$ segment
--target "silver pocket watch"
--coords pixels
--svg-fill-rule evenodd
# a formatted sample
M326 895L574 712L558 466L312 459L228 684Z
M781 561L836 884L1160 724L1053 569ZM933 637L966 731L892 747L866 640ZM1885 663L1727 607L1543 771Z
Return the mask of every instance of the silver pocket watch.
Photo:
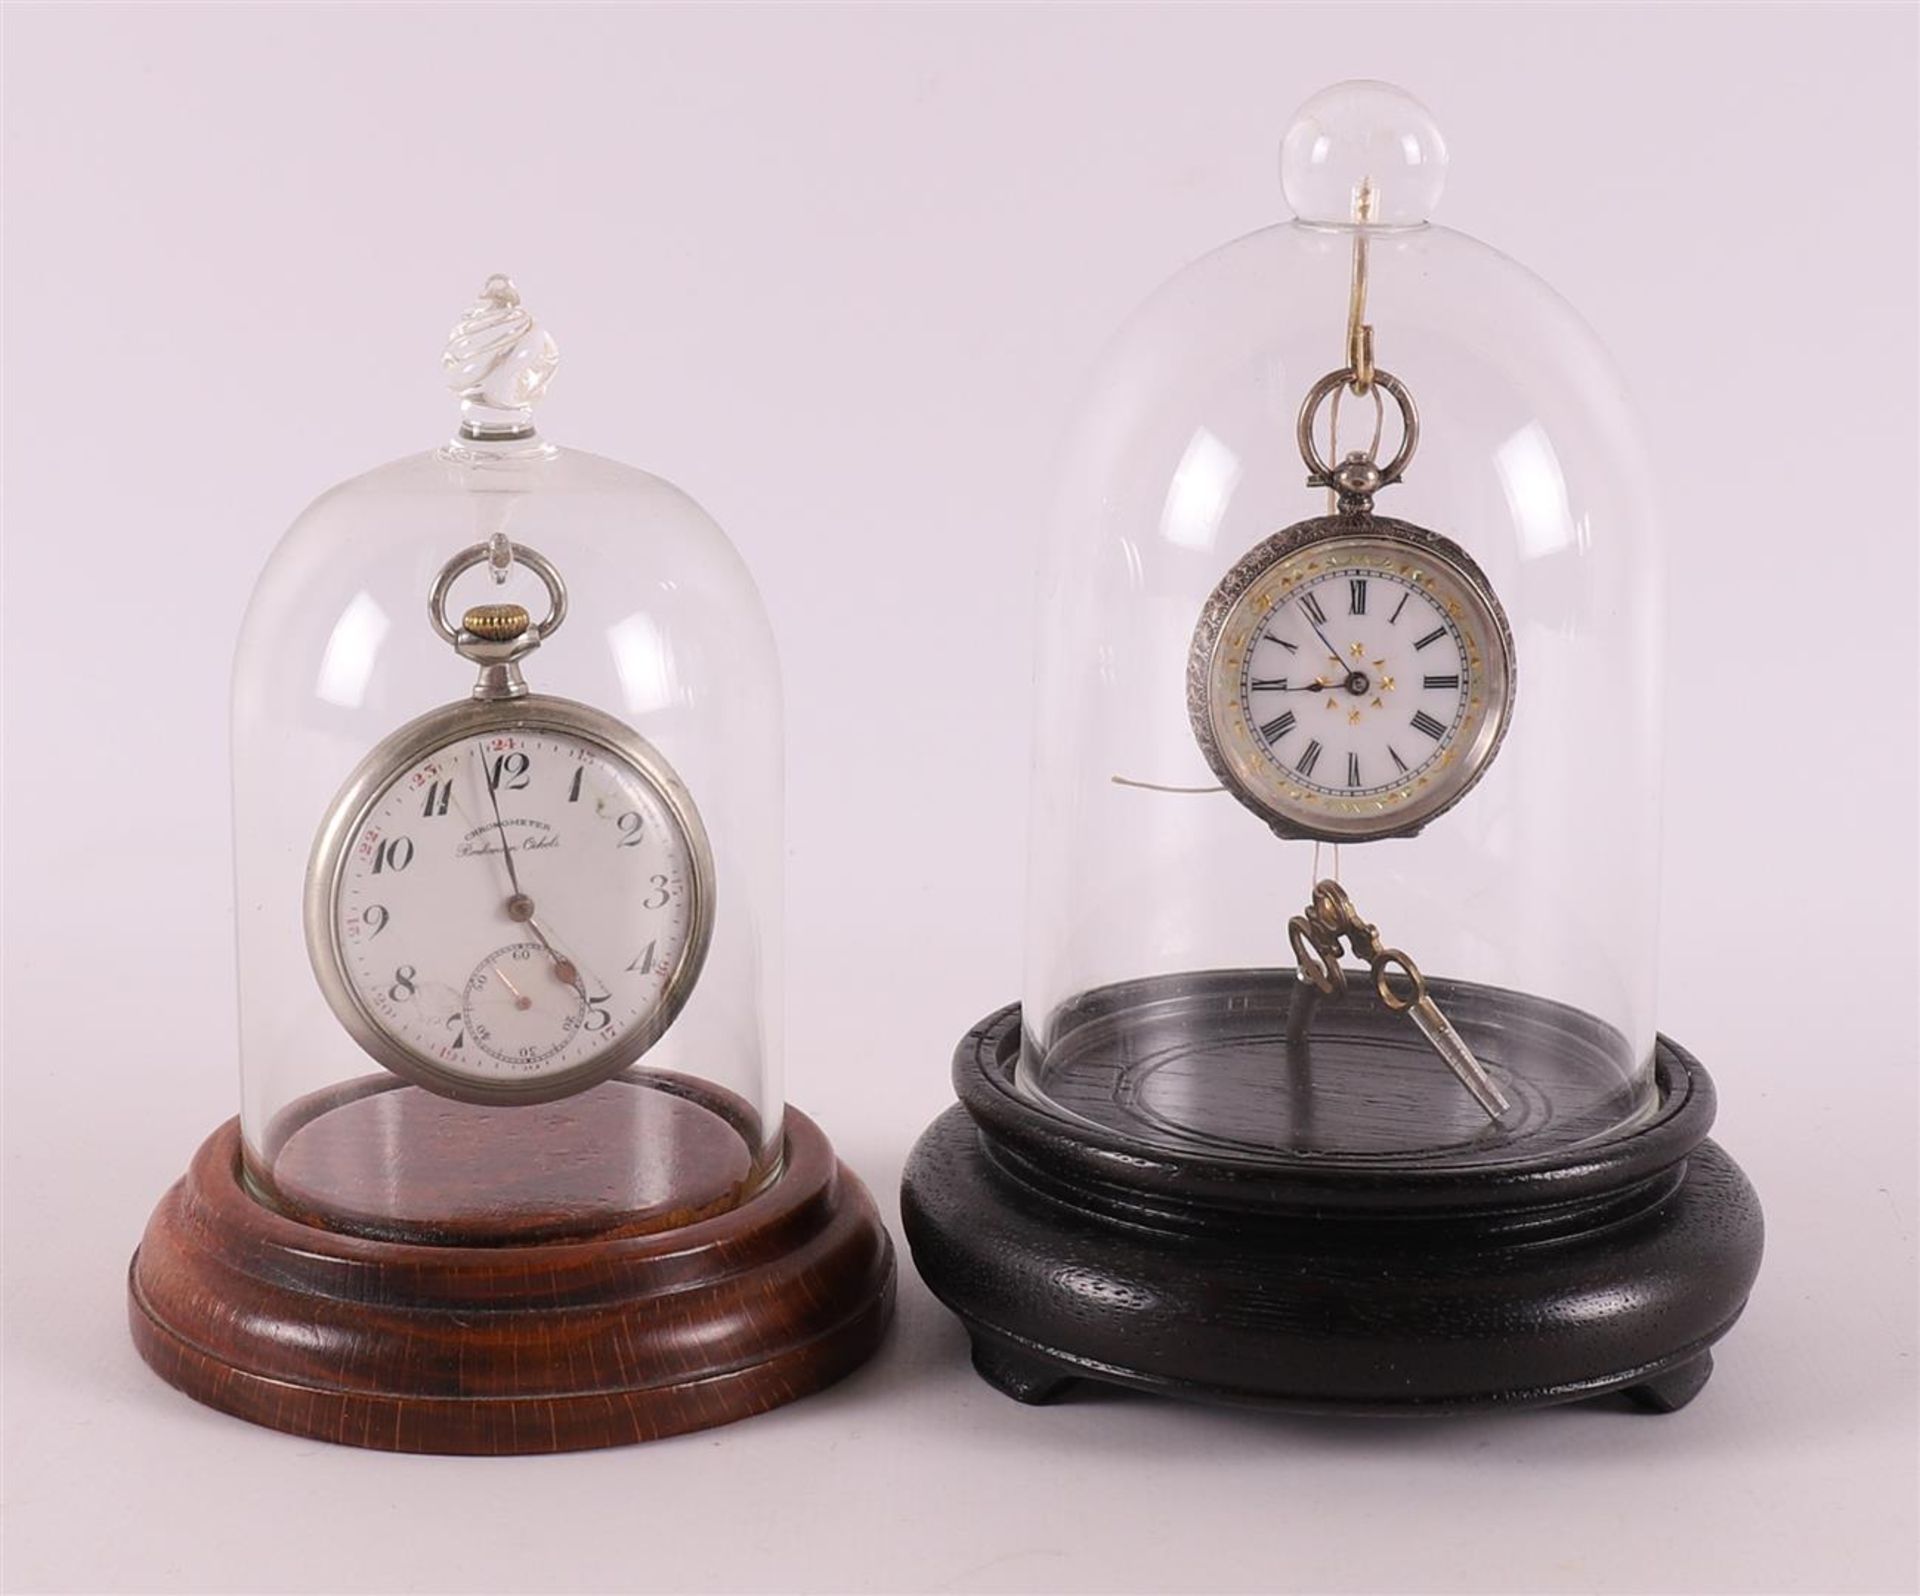
M450 559L433 586L428 609L435 632L480 672L470 698L434 709L388 735L357 766L326 813L306 873L304 919L309 959L330 1007L356 1041L379 1063L411 1083L464 1102L501 1105L546 1102L613 1078L658 1042L690 997L709 949L714 918L715 872L708 838L690 793L660 752L621 721L584 703L530 691L521 665L562 628L568 603L560 572L533 548L510 543L511 558L542 580L550 609L538 624L519 604L476 605L454 626L445 609L454 580L499 552L479 543Z
M1203 609L1188 652L1188 707L1202 755L1225 787L1283 838L1338 842L1412 836L1465 795L1489 766L1508 727L1514 691L1514 649L1508 620L1483 572L1459 544L1433 531L1372 513L1373 495L1401 478L1418 443L1418 414L1406 387L1385 370L1368 372L1368 387L1393 397L1403 423L1400 447L1384 467L1359 450L1330 466L1320 455L1313 427L1322 404L1356 379L1352 367L1322 377L1303 401L1296 436L1313 485L1336 494L1336 513L1295 523L1255 546L1220 580Z

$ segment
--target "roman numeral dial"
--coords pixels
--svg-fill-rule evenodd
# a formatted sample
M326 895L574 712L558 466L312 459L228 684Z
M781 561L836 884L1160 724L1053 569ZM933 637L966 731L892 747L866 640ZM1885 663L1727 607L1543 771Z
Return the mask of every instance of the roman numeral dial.
M1270 779L1285 783L1296 804L1388 813L1451 779L1460 759L1457 734L1469 717L1479 650L1460 609L1415 576L1390 567L1333 567L1292 590L1289 602L1278 603L1262 630L1269 642L1251 650L1237 690ZM1284 635L1295 644L1283 674L1268 663L1271 640Z
M1221 585L1233 602L1210 606L1196 632L1190 703L1203 752L1230 791L1285 835L1360 838L1406 832L1452 804L1475 782L1501 740L1512 695L1511 639L1497 600L1465 552L1432 535L1355 532L1349 520L1302 524L1297 548L1285 533L1249 555Z
M1386 567L1334 565L1292 589L1262 620L1259 643L1250 648L1237 692L1272 770L1306 801L1390 808L1443 778L1470 701L1476 649L1456 607L1415 573ZM1289 633L1295 645L1281 675L1271 644Z

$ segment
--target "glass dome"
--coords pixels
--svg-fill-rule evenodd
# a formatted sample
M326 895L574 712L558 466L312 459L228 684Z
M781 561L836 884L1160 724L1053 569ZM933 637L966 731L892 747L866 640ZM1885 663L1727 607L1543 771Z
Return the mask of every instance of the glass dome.
M268 561L248 609L235 663L232 721L245 1175L256 1197L303 1220L381 1237L428 1241L525 1240L663 1228L732 1208L776 1174L781 1138L782 705L771 629L748 571L717 525L682 491L646 472L544 442L532 421L558 355L509 282L492 278L452 335L445 362L463 414L458 437L329 489L300 516ZM436 734L423 718L445 711L466 735ZM501 715L480 728L444 706ZM559 722L534 713L557 699L572 703ZM388 739L425 723L408 749Z
M1332 89L1304 107L1284 144L1282 180L1296 216L1222 247L1176 275L1125 326L1104 358L1067 447L1043 566L1021 1091L1122 1139L1236 1159L1311 1158L1432 1165L1517 1159L1617 1134L1653 1107L1661 563L1645 453L1616 372L1578 315L1542 281L1491 248L1429 220L1445 179L1446 149L1425 109L1395 89L1361 82ZM1490 589L1509 635L1502 723L1461 757L1480 774L1411 833L1341 841L1276 831L1224 786L1194 704L1208 692L1195 642L1253 552L1290 525L1363 505L1452 541ZM1423 692L1450 708L1458 681L1390 628L1378 570L1372 610L1333 551L1324 630L1302 613L1269 678L1242 677L1291 728L1270 772L1291 781L1325 747L1316 790L1391 785L1421 742ZM1380 1001L1362 956L1338 999L1304 1004L1290 927L1329 878L1408 964L1509 1106L1498 1113L1475 1100L1419 1025L1403 965ZM1312 418L1313 452L1336 464L1356 447L1376 469L1359 498L1309 476L1295 429L1314 385L1338 372ZM1401 481L1377 480L1417 412L1417 440ZM1356 394L1355 371L1371 359L1381 377ZM1495 713L1460 689L1461 714ZM1404 421L1388 377L1409 396Z

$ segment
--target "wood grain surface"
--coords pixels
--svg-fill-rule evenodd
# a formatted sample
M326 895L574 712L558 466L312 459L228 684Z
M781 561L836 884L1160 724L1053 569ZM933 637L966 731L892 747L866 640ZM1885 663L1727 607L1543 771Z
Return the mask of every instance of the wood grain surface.
M891 1245L869 1194L806 1116L789 1109L780 1174L733 1209L670 1230L530 1244L437 1246L327 1230L270 1209L242 1185L238 1121L216 1130L157 1208L129 1270L129 1320L138 1351L165 1379L198 1400L256 1423L318 1439L398 1451L481 1454L544 1453L629 1443L733 1421L806 1395L849 1373L878 1347L892 1310L895 1271Z

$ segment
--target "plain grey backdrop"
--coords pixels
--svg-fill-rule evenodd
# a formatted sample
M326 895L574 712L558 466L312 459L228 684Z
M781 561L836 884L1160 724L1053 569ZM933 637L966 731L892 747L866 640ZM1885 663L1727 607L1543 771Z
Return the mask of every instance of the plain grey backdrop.
M1916 12L1912 6L193 7L10 7L6 24L5 1156L8 1581L15 1591L638 1590L1908 1591L1915 1576ZM785 652L790 728L790 1087L897 1218L897 1174L912 1137L946 1102L949 1051L972 1020L1018 993L1033 552L1054 447L1095 351L1128 310L1185 260L1282 215L1275 152L1294 106L1330 80L1397 80L1430 104L1452 144L1453 176L1439 216L1530 263L1582 308L1627 370L1657 448L1672 566L1662 1023L1719 1077L1722 1133L1763 1193L1771 1235L1760 1287L1702 1399L1670 1421L1584 1410L1429 1425L1307 1422L1106 1396L1029 1412L973 1379L959 1332L904 1269L897 1331L877 1363L829 1394L743 1426L621 1453L500 1462L395 1458L286 1439L195 1408L143 1369L123 1329L123 1268L152 1203L236 1101L225 725L229 653L252 577L290 517L327 484L445 436L439 342L486 272L511 271L566 351L542 427L672 477L719 516L758 573Z

